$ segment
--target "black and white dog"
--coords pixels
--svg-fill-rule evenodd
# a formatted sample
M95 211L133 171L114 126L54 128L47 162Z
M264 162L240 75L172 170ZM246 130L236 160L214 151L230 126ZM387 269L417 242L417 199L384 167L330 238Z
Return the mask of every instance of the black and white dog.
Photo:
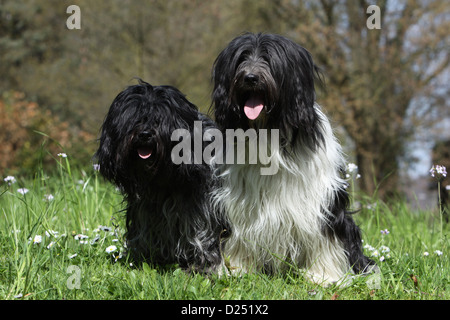
M214 271L222 262L220 243L222 231L228 229L225 218L212 210L209 195L216 182L213 174L214 170L208 162L200 161L196 164L174 163L171 156L173 147L179 141L173 141L172 134L177 130L182 129L189 133L193 133L195 122L200 122L203 130L215 128L215 124L208 118L199 112L196 106L189 102L179 90L170 86L156 86L140 81L138 85L129 86L115 98L103 123L99 148L96 154L100 167L101 174L120 188L127 204L126 212L127 244L133 259L138 262L146 261L161 265L178 263L181 267L202 272Z
M344 157L327 118L315 102L315 81L320 75L308 51L292 41L279 35L246 33L236 38L218 55L213 67L213 108L217 125L224 133L228 129L264 129L279 135L279 145L271 149L266 159L255 164L224 164L220 170L222 186L214 191L214 203L229 216L232 232L225 245L224 254L230 258L230 265L246 272L251 271L277 272L285 270L293 265L307 270L308 274L315 282L326 283L338 281L351 270L357 273L364 273L375 267L374 262L363 254L360 230L346 209L349 203L345 182L341 176L341 170L346 167ZM262 175L260 169L268 160L277 162L278 169L275 174Z

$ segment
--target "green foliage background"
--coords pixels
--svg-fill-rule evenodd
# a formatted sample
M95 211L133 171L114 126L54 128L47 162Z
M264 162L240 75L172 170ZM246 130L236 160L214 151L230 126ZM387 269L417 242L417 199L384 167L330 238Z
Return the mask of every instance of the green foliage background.
M450 6L444 1L389 0L375 1L380 9L380 29L369 30L366 25L369 15L366 11L372 1L328 1L248 0L211 1L197 0L114 0L108 1L30 0L24 1L0 0L0 94L25 93L24 100L37 103L43 116L48 110L62 122L67 122L72 137L70 142L61 144L62 149L73 156L74 165L89 166L91 159L85 155L94 153L101 123L114 97L138 76L151 84L169 84L177 87L205 113L210 108L211 70L215 58L231 39L245 31L278 33L289 37L308 49L324 72L327 84L326 91L318 91L318 101L340 131L341 141L348 141L349 154L358 166L361 174L360 188L371 195L376 191L382 198L397 194L400 186L400 161L410 164L413 159L406 145L420 129L428 130L432 125L450 114L448 85L449 65L448 36ZM36 160L23 163L24 159L18 151L8 166L0 167L3 174L21 169L32 175ZM66 13L68 5L78 5L81 11L81 29L68 30L65 23L71 14ZM31 137L36 129L51 137L55 135L55 128L30 128L30 140L35 149L28 152L32 155L43 142L45 136ZM6 130L0 118L0 132ZM10 143L8 139L1 140L2 145ZM87 135L93 136L86 142Z

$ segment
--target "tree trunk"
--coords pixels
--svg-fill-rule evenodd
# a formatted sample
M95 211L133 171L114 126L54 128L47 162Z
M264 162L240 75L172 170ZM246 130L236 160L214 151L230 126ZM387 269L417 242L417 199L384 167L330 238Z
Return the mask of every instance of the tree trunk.
M391 148L384 150L381 145L366 145L356 145L356 160L358 167L358 171L361 176L359 183L360 190L365 194L383 199L392 198L390 197L398 196L398 159L402 153L400 148L396 150Z

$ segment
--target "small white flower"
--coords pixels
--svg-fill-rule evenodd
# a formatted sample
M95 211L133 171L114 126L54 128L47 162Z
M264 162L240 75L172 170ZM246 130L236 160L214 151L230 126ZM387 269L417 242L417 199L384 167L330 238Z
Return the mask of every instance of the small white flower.
M10 185L16 182L16 180L14 176L6 176L8 177L4 178L4 182L6 182Z
M448 191L450 191L450 185L448 185L444 188Z
M5 178L4 179L5 182L9 182L13 183L17 181L16 180L14 176L8 176Z
M120 259L123 257L122 253L119 253L119 254L115 256L114 254L113 256L115 260L114 261L114 262L118 262L116 261Z
M374 257L378 257L380 254L378 250L374 250L372 253L373 258Z
M25 188L21 188L17 189L17 192L23 195L24 195L29 192L29 189Z
M366 244L365 246L364 244L364 249L366 249L370 251L374 251L375 249L375 248L368 244Z
M48 238L53 237L57 238L59 234L59 232L57 231L52 230L49 230L45 231L45 234Z
M67 154L65 153L58 153L57 155L62 158L67 158Z
M118 239L112 239L112 242L118 242L120 240Z
M49 249L54 246L55 242L51 241L53 242L49 242L51 243L47 246L47 249Z
M353 163L349 163L347 166L347 171L350 173L356 172L358 170L358 166L357 165Z
M117 247L113 245L110 245L112 246L107 247L105 251L108 253L112 253L116 251L117 249Z
M385 259L384 255L383 257L382 255L379 259L380 262L384 261Z
M69 259L72 259L76 257L77 255L77 253L74 254L70 256L69 255Z
M42 200L46 201L50 201L54 200L54 196L51 194L46 194L45 196L44 194L44 199Z
M434 177L435 177L439 180L446 177L447 173L446 171L446 167L445 166L437 165L433 165L429 171L431 176Z
M443 255L443 252L439 250L437 250L433 252L439 256Z
M42 236L40 235L36 235L33 240L33 243L36 244L40 244L42 241Z
M429 253L425 251L423 254L425 256L429 256Z
M368 210L375 210L377 206L377 203L372 203L374 204L367 204L366 207Z
M100 169L100 164L93 164L93 167L94 171L99 171Z
M446 171L446 167L444 166L436 166L436 172L444 177L446 177L447 173Z
M82 240L90 238L86 235L80 234L78 234L74 236L74 239L77 240Z
M390 252L390 248L386 246L381 246L380 249L382 253L388 253Z

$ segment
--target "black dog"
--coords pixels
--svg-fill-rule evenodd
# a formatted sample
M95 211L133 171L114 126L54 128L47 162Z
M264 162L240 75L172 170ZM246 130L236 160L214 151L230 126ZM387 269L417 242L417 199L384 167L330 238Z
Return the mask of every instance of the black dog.
M138 262L146 261L161 265L178 263L181 267L203 272L213 271L221 263L220 242L221 234L226 226L226 219L212 210L209 198L210 191L214 187L213 168L202 160L198 164L174 163L171 156L172 150L178 141L172 141L171 136L178 128L192 134L195 122L200 123L203 130L214 128L215 124L208 118L199 112L196 106L189 102L181 92L170 86L156 86L140 81L138 85L128 87L115 98L103 123L99 148L96 154L100 167L100 172L104 177L118 186L123 193L127 206L126 212L127 244L133 259Z
M245 271L253 270L280 271L293 264L308 271L314 281L321 283L339 282L348 272L364 273L375 268L374 262L363 254L360 230L346 209L349 201L341 171L345 166L345 159L327 118L315 100L315 79L320 78L320 73L307 49L280 35L247 33L234 39L217 57L213 70L213 104L216 122L223 132L233 129L258 129L266 134L279 137L280 143L276 147L270 146L271 153L257 164L227 164L222 167L222 186L215 190L215 201L228 215L233 231L225 246L224 253L229 257L232 266ZM268 160L277 164L279 168L271 175L261 175L261 169Z

